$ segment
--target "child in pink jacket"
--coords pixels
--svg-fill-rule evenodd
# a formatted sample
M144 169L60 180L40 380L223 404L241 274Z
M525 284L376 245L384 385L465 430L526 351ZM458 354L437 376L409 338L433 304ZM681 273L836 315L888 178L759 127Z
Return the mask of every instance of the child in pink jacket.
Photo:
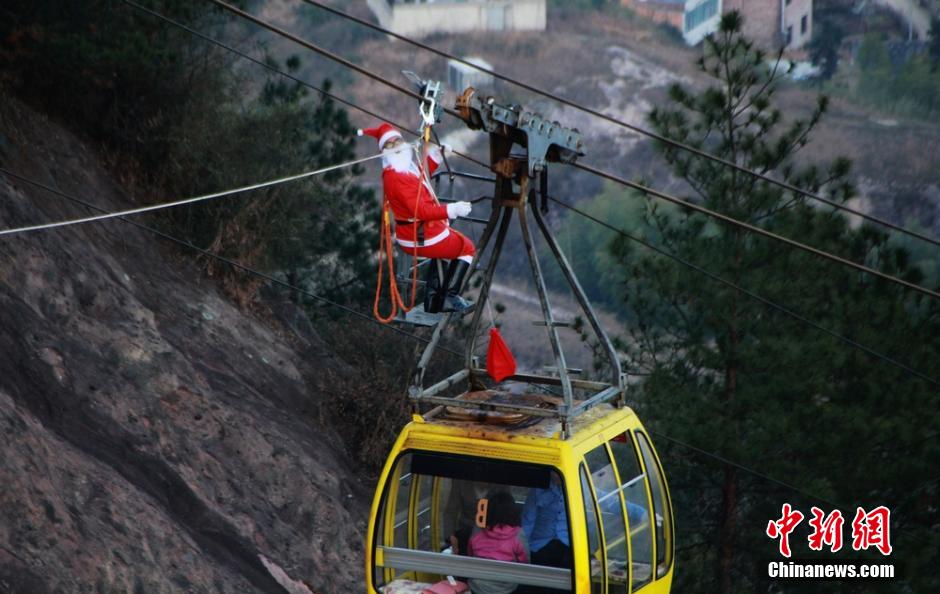
M468 554L475 557L520 563L529 563L528 545L521 527L521 511L510 493L501 490L488 498L486 521L486 528L472 536L468 544ZM519 584L490 580L470 579L470 587L474 594L509 594L516 590Z

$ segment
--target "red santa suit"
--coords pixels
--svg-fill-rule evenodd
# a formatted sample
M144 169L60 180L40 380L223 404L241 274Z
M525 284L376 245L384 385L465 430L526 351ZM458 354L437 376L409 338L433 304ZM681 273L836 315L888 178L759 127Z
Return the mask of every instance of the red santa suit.
M402 143L397 148L383 150L383 189L394 216L396 242L407 253L429 258L450 260L457 259L470 263L475 253L475 247L469 239L449 225L449 218L456 218L455 204L443 205L438 202L430 185L417 166L412 146ZM377 138L381 147L391 140L401 137L400 133L387 123L375 128L361 132ZM443 160L440 147L429 149L426 163L428 179Z

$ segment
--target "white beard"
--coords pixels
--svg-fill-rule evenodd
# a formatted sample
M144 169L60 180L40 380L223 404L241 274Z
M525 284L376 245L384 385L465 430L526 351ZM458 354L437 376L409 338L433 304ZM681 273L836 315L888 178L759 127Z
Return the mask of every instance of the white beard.
M414 160L412 147L407 145L393 149L382 150L382 160L383 168L390 167L396 171L405 173L409 172L419 176L419 170Z

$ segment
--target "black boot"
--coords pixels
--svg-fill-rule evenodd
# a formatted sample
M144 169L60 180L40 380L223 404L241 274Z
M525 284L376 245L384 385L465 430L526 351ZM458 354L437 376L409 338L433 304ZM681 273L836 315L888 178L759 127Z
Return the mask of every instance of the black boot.
M451 262L447 272L446 280L444 284L446 292L443 302L442 312L450 312L463 313L468 311L473 307L473 303L466 300L459 295L470 264L466 261L457 259Z
M424 310L428 313L441 313L446 294L440 287L445 286L447 277L445 271L446 261L433 259L429 262L426 277L424 304Z

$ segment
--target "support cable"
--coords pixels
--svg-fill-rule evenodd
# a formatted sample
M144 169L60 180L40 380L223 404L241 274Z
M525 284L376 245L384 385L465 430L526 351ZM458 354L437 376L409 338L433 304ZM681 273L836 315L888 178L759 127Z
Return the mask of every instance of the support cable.
M713 210L704 207L618 176L581 163L575 163L571 166L641 192L720 220L748 231L767 237L812 254L855 269L927 295L936 299L940 299L940 292L935 291L830 253L764 229Z
M337 9L316 0L301 0L306 3L320 8L343 18L405 42L416 47L462 64L489 75L565 105L681 150L732 168L766 182L825 204L836 209L847 212L896 231L940 247L940 240L905 228L901 226L844 205L784 181L779 180L703 150L601 112L532 85L470 62L444 51L405 36L393 32L380 26Z
M553 197L548 198L560 205L660 254L668 257L703 274L799 321L828 334L849 345L899 368L934 385L940 385L938 381L892 358L882 354L852 339L837 333L802 316L785 307L741 287L709 271L636 237L597 218L574 206ZM278 74L323 94L341 103L377 119L391 122L403 130L415 136L420 135L380 114L367 110L352 102L325 91L307 82L199 32L163 15L141 6L130 0L125 2L173 25L181 28L203 39L264 67L273 73ZM483 163L468 155L456 152L454 153L476 164L486 167ZM436 144L440 145L435 137Z
M657 431L649 431L658 437L700 454L714 459L724 464L738 469L769 482L776 484L794 492L827 504L831 506L835 509L840 509L848 506L842 506L830 500L811 493L793 485L777 479L717 454L697 447Z
M577 162L573 166L582 170L629 187L633 187L650 195L675 203L761 235L780 241L789 245L895 283L940 300L940 292L935 291L876 270L771 232L712 210L624 179L615 175ZM252 15L221 0L208 0L211 2L260 26L291 40L300 45L327 57L364 75L416 99L423 99L418 93L390 81L330 51L316 45ZM444 109L447 113L462 120L453 109Z
M697 447L666 435L659 432L653 432L654 434L666 440L685 448L699 453L704 456L712 458L724 464L735 467L760 478L779 485L789 490L828 504L838 508L839 506L826 499L805 491L793 485L783 482L719 455ZM356 105L336 97L288 74L278 70L243 53L227 46L200 33L193 31L187 27L142 7L129 0L125 0L126 3L151 13L155 16L173 24L180 26L189 31L204 39L240 55L271 70L335 99L342 103L378 119L384 120L394 124L405 131L413 134L417 134L405 127ZM327 303L331 305L335 305L369 321L375 323L371 316L366 315L308 292L299 289L272 277L267 276L262 273L262 277L277 283L302 292ZM129 223L153 232L187 247L197 250L210 257L215 257L227 262L227 260L221 257L201 249L188 242L174 238L156 230L131 220L126 219L122 219ZM258 24L275 32L288 37L310 49L322 53L318 47L312 47L308 43L293 36L250 18ZM0 167L0 171L26 182L36 185L56 194L60 195L69 199L76 200L58 191L38 183L16 175ZM571 104L571 106L580 109L629 128L632 126L623 122L622 125L618 120L597 112L588 109L576 104ZM429 342L428 340L411 334L394 327L390 327L391 329L418 341ZM469 160L474 163L488 168L487 165L469 156L455 151L455 154ZM362 72L368 76L384 83L388 81L370 73ZM257 274L257 272L234 262L230 262L232 265ZM797 188L793 188L793 191L812 197L813 196ZM458 356L462 356L452 350L442 347L444 351ZM398 89L403 92L416 97L417 94L403 89ZM926 237L919 237L932 243L937 243L936 241ZM211 0L224 8L231 8L222 3ZM668 144L676 142L663 138L662 140ZM730 282L716 277L716 279L728 284ZM78 202L84 204L90 208L97 208L79 201ZM772 179L767 178L772 183L780 183ZM567 104L566 100L558 98L559 101ZM538 89L531 88L534 92L541 93ZM759 298L761 301L765 301L770 305L772 302ZM936 383L933 379L924 377L929 381ZM524 83L516 83L525 88ZM471 65L475 68L480 69L477 65ZM499 77L500 75L490 72L495 76ZM749 292L743 291L747 295L751 295ZM466 63L465 61L455 58L459 61ZM783 311L782 306L777 306ZM555 202L560 202L553 198ZM825 330L827 333L832 331ZM245 15L247 18L251 15ZM707 153L702 156L708 156ZM697 152L693 148L693 152Z
M188 241L176 237L154 228L118 214L113 217L154 234L162 238L198 252L205 256L224 263L232 267L312 298L381 327L389 329L399 334L420 342L427 343L430 340L408 332L394 326L380 324L371 316L312 292L293 285L269 274L259 271L233 260L195 245ZM63 192L52 187L20 175L0 166L0 173L12 178L47 191L94 211L107 212L106 210L86 201ZM458 357L464 357L461 353L445 347L439 347L444 351Z
M272 72L302 85L346 106L357 110L373 118L387 121L402 129L406 129L405 127L376 113L355 104L325 90L309 83L268 63L192 28L182 23L139 4L131 0L124 0L125 3L139 10L184 30L195 36L224 49ZM414 134L418 134L407 130Z
M411 89L393 82L330 51L297 36L283 29L269 23L221 0L207 0L255 24L325 57L337 63L408 96L418 100L425 99L422 95ZM467 155L454 151L459 156L464 157L488 170L491 166ZM452 116L462 120L455 109L443 107L444 111ZM147 11L169 22L174 22L156 13ZM140 6L129 0L123 0L128 4L136 7ZM412 132L409 128L396 124L400 128ZM386 120L393 124L391 120Z
M246 192L282 184L319 175L382 157L381 153L312 171L233 189L184 199L114 212L105 212L101 214L80 218L0 230L0 236L43 230L105 220L113 218L123 218L128 216L206 201L242 192Z
M198 31L182 23L143 6L131 0L124 0L125 3L131 6L188 32L193 35L241 57L262 67L273 73L284 77L348 107L356 110L375 119L390 123L402 131L420 138L420 133L414 131L408 126L356 104L324 89L310 83L246 53ZM453 153L467 160L489 170L489 165L467 154L454 150ZM441 144L435 137L432 143L442 148Z
M655 252L673 260L737 291L802 323L806 324L874 357L890 364L908 373L939 387L939 381L869 347L825 327L795 312L719 276L679 256L662 249L646 241L612 225L576 207L554 197L548 197L551 201L583 217Z

